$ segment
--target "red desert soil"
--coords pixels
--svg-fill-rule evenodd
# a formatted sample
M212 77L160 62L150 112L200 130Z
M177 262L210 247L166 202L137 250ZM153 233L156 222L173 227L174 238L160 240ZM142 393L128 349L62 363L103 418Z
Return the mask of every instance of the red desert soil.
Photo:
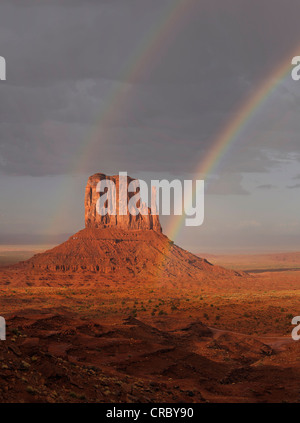
M267 271L300 270L300 252L289 252L287 253L252 254L228 254L230 255L222 254L217 255L204 253L199 255L205 258L214 264L228 268L233 268L249 272L261 273Z
M300 343L291 340L291 317L299 315L300 305L299 272L276 273L251 276L222 275L217 271L199 270L201 276L197 281L181 272L179 278L142 275L131 275L118 271L105 274L97 271L54 271L33 267L31 262L12 268L3 268L0 272L0 314L7 319L7 341L0 341L0 402L20 401L25 402L281 402L299 402Z
M133 222L125 219L121 222L99 221L92 227L95 203L94 192L97 180L106 176L97 174L89 179L86 200L88 227L74 235L65 243L17 265L0 269L0 313L7 321L7 341L0 341L0 402L299 402L300 354L300 343L291 339L291 318L300 314L300 272L277 272L250 275L213 265L173 244L161 231L158 219L154 226L149 216L146 220Z

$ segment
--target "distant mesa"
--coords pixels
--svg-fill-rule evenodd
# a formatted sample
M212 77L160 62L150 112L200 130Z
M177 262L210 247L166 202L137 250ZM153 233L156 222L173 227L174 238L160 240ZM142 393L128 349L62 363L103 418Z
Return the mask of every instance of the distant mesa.
M177 246L163 234L158 215L151 215L151 209L144 215L133 216L129 214L122 216L109 214L102 216L97 213L96 204L101 193L96 191L97 183L103 179L113 180L117 185L116 196L118 197L119 176L108 176L102 173L97 173L88 178L85 194L85 228L72 236L67 241L56 247L43 253L37 254L27 261L16 266L37 271L42 269L48 272L73 272L101 274L115 281L124 280L156 280L170 279L184 284L189 281L210 281L211 277L220 276L228 280L235 276L240 276L239 273L216 266L201 258ZM132 182L133 178L128 177L127 182ZM129 193L129 198L136 193Z

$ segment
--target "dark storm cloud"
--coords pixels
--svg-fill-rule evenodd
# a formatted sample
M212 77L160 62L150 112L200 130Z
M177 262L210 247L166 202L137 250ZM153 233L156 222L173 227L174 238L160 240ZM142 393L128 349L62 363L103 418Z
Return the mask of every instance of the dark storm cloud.
M257 189L268 190L276 188L277 187L271 184L264 184L262 185L257 186Z
M289 189L296 189L300 188L300 184L294 184L296 185L288 186L286 187Z
M298 21L300 7L298 1L262 1L256 4L242 0L195 1L188 14L187 23L160 41L150 61L138 78L129 83L123 76L144 40L154 33L169 1L160 0L58 1L11 0L0 2L0 54L6 58L8 80L0 86L0 172L8 174L32 175L65 174L81 168L77 155L77 151L91 150L90 159L81 169L86 172L117 170L121 168L136 171L162 171L181 174L190 173L208 152L220 129L235 113L242 100L251 94L263 76L277 66L299 40L300 32ZM285 103L281 126L274 129L274 122L281 113L280 107L272 104L258 120L254 130L245 137L244 141L233 149L225 171L238 175L226 178L237 193L246 193L240 186L241 172L263 172L275 166L284 154L293 154L298 161L299 144L298 131L295 120L300 111L300 93L295 91L295 86L282 85L277 92L277 98ZM128 89L125 103L118 104L110 119L103 119L113 92ZM229 184L215 188L216 192L229 192ZM294 131L287 131L291 122Z
M206 191L209 194L218 195L222 195L226 196L234 194L235 195L249 195L249 192L241 186L242 177L238 174L230 173L226 172L221 175L223 176L209 182L208 183L208 187Z

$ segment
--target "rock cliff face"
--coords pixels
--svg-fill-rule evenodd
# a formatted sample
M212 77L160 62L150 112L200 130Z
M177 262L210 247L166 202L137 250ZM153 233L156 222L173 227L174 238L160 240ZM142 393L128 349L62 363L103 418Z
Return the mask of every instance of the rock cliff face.
M177 246L162 233L158 216L151 214L151 210L137 201L136 205L142 209L145 214L133 216L127 211L125 215L114 214L111 202L103 201L102 206L110 211L105 216L98 213L96 209L99 197L105 193L105 187L101 186L104 191L97 189L98 181L114 181L116 188L112 198L117 200L117 212L120 193L119 176L108 176L98 173L89 178L85 194L85 218L86 228L75 234L62 244L52 249L36 255L30 259L15 266L23 271L36 272L61 272L84 273L89 277L94 274L103 275L114 282L150 280L154 282L166 280L185 284L189 281L202 282L208 283L211 277L215 278L219 276L233 284L239 274L233 271L214 266L205 260ZM125 204L137 191L130 192L126 189ZM127 177L124 185L128 186L134 179ZM31 276L26 275L27 279L31 281Z
M86 228L94 228L99 229L116 227L125 230L153 230L159 232L163 232L159 220L159 216L151 213L151 209L146 206L144 202L137 202L137 206L141 209L141 213L134 215L128 211L132 211L132 207L128 206L130 199L134 196L138 194L138 181L128 176L123 179L123 187L119 175L109 176L101 173L97 173L89 177L85 192L85 224ZM107 214L101 215L97 210L97 203L101 195L105 195L105 191L97 192L97 186L100 181L105 181L108 186L110 182L113 182L116 188L115 191L110 191L109 201L103 204L107 210ZM134 192L128 192L128 184L134 185ZM122 216L121 209L126 210ZM116 209L113 208L115 203Z

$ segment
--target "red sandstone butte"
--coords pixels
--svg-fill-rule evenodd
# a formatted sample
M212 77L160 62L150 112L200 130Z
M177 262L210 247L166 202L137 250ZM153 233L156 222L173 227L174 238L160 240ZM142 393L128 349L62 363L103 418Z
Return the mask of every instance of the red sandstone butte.
M117 202L119 197L119 176L107 176L99 172L91 176L88 181L85 193L85 221L86 227L72 236L65 242L52 249L36 255L27 261L15 266L25 269L35 269L35 271L82 272L96 274L104 274L118 282L123 276L128 279L159 280L165 279L184 282L191 281L205 281L212 276L230 280L235 280L235 276L242 276L239 273L210 264L207 260L200 258L176 245L163 234L158 215L152 215L149 207L147 214L134 216L129 214L122 216L110 214L103 216L97 213L96 204L101 193L97 192L96 188L99 181L105 179L114 181L116 185L116 196ZM128 193L127 190L127 200L137 192ZM136 179L127 177L127 184ZM140 205L145 208L145 204Z
M120 180L119 175L109 176L102 173L97 173L89 177L85 192L85 224L86 228L104 229L105 228L116 228L126 230L153 230L159 232L163 232L159 220L159 216L151 213L151 209L146 206L145 203L141 203L140 207L144 213L140 213L135 216L129 213L127 208L127 215L119 215L119 184ZM108 212L106 215L100 215L96 209L96 204L101 194L95 190L99 182L104 179L109 180L114 182L116 187L116 198L112 200L116 201L117 214L113 215ZM127 204L131 197L137 194L137 191L133 192L129 192L126 188L127 194ZM133 181L139 182L137 180L127 176L127 187Z

